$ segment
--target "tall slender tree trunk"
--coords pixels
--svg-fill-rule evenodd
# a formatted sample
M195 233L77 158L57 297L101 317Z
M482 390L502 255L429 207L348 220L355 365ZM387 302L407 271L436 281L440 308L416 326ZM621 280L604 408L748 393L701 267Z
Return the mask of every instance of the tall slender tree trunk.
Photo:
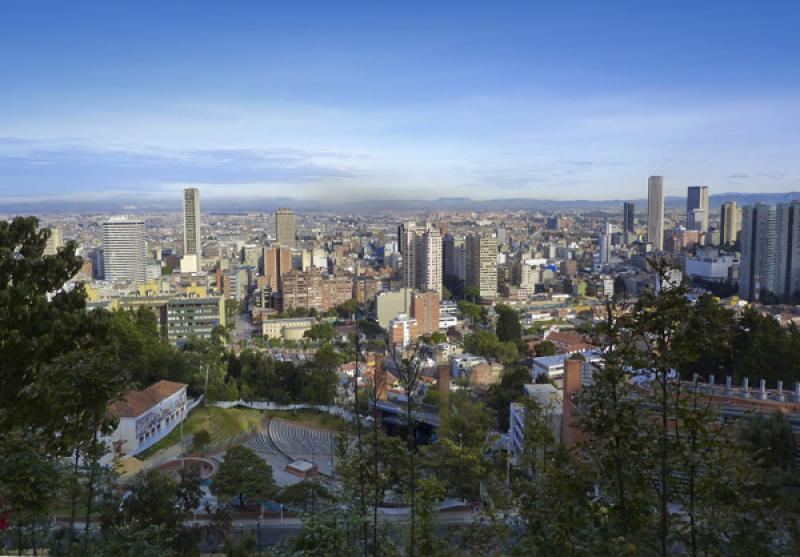
M90 540L91 515L92 511L94 494L94 485L96 477L97 459L97 433L98 421L96 416L93 425L93 434L89 453L91 461L87 488L87 504L85 525L84 532L84 547L88 547Z
M407 402L407 439L409 451L410 485L410 534L409 557L413 557L415 553L415 478L414 441L414 429L412 421L412 411L411 392L406 392Z
M380 554L379 548L378 527L378 506L380 502L379 469L379 449L378 444L379 416L377 410L378 391L377 372L377 364L373 376L373 405L373 441L374 491L373 514L373 555L376 557Z
M363 553L364 557L368 557L369 537L369 526L367 522L366 497L366 491L363 449L362 426L359 406L358 393L358 382L360 374L360 340L358 330L356 326L356 340L355 344L356 358L356 363L354 387L354 393L356 420L357 438L357 448L359 456L359 469L360 489L361 493L360 500L360 510L363 532Z
M660 449L660 477L661 481L660 508L660 548L662 557L667 557L668 545L668 476L669 472L667 458L668 460L668 380L667 371L662 371L661 376L661 411L662 415Z
M73 481L71 497L71 503L69 537L67 544L67 551L68 555L72 555L72 549L75 536L75 529L74 527L77 516L77 511L79 484L80 442L79 444L80 434L80 430L78 417L76 415L75 450L73 469Z
M698 449L698 425L693 420L690 431L690 454L691 456L689 466L689 510L691 549L691 553L692 557L698 557L698 547L696 517L696 486L697 466L693 457ZM697 384L695 381L692 403L692 409L693 413L697 414Z

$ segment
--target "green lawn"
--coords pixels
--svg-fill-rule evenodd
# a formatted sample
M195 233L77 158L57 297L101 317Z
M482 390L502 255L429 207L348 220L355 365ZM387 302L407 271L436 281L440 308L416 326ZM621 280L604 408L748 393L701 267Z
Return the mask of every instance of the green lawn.
M249 409L208 407L199 406L190 413L184 423L183 432L185 438L191 437L198 430L205 429L209 431L212 441L205 451L212 452L220 452L235 444L265 421L268 417L275 417L317 428L336 431L341 431L346 423L343 419L324 412L313 410L299 410L295 412L289 410L273 411L262 411ZM180 425L163 439L137 456L138 460L147 460L163 449L176 445L180 440ZM186 439L186 452L191 451L190 441Z
M322 411L307 409L295 411L287 410L271 410L266 413L272 418L279 418L317 428L337 431L341 431L347 423L341 418Z
M245 435L258 426L264 418L264 414L260 411L247 409L226 409L215 407L200 407L194 409L185 420L183 429L184 437L188 437L198 430L205 429L210 433L211 442L207 450L222 450L234 444L237 438ZM141 460L145 460L151 457L161 450L176 444L180 442L180 425L162 440L137 456ZM191 447L187 446L187 452Z

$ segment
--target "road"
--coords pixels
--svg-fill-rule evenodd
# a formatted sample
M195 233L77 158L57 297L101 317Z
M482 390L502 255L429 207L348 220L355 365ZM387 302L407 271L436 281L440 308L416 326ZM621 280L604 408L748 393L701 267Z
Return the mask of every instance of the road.
M245 340L249 341L252 337L252 333L255 329L250 322L249 314L245 313L240 313L236 318L234 336L234 341Z
M282 519L278 518L254 519L238 519L233 521L232 535L236 538L242 539L251 536L255 539L258 547L262 549L274 546L282 540L296 535L300 530L303 523L302 519L293 517ZM458 511L445 511L438 514L437 523L440 528L445 529L470 524L475 520L476 515L469 511L456 510ZM379 522L389 522L401 527L408 523L408 514L387 514L380 512ZM221 540L207 536L201 543L201 551L206 552L219 551L223 549ZM199 520L195 521L187 521L185 525L202 527L210 524L210 520ZM76 530L80 530L85 527L85 523L79 521L75 523Z

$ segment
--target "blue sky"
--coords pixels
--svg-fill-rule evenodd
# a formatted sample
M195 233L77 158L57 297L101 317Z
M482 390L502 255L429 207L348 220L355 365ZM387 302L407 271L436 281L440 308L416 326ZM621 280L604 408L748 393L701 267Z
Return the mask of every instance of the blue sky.
M0 3L0 200L42 198L97 199L102 197L167 198L188 184L200 186L206 196L266 197L279 196L340 200L348 195L377 198L422 198L448 196L578 199L642 198L648 174L665 174L668 194L682 195L688 185L706 183L716 192L800 191L800 42L797 38L800 2L538 2L220 2L184 1L50 2L11 0Z

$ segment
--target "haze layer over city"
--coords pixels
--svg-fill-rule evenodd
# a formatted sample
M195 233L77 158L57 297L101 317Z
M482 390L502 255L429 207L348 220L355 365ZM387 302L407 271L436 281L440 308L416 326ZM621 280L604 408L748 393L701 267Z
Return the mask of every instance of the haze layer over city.
M0 553L76 556L654 556L800 555L800 451L800 115L796 5L788 3L472 3L178 2L11 2L0 5L0 294Z

